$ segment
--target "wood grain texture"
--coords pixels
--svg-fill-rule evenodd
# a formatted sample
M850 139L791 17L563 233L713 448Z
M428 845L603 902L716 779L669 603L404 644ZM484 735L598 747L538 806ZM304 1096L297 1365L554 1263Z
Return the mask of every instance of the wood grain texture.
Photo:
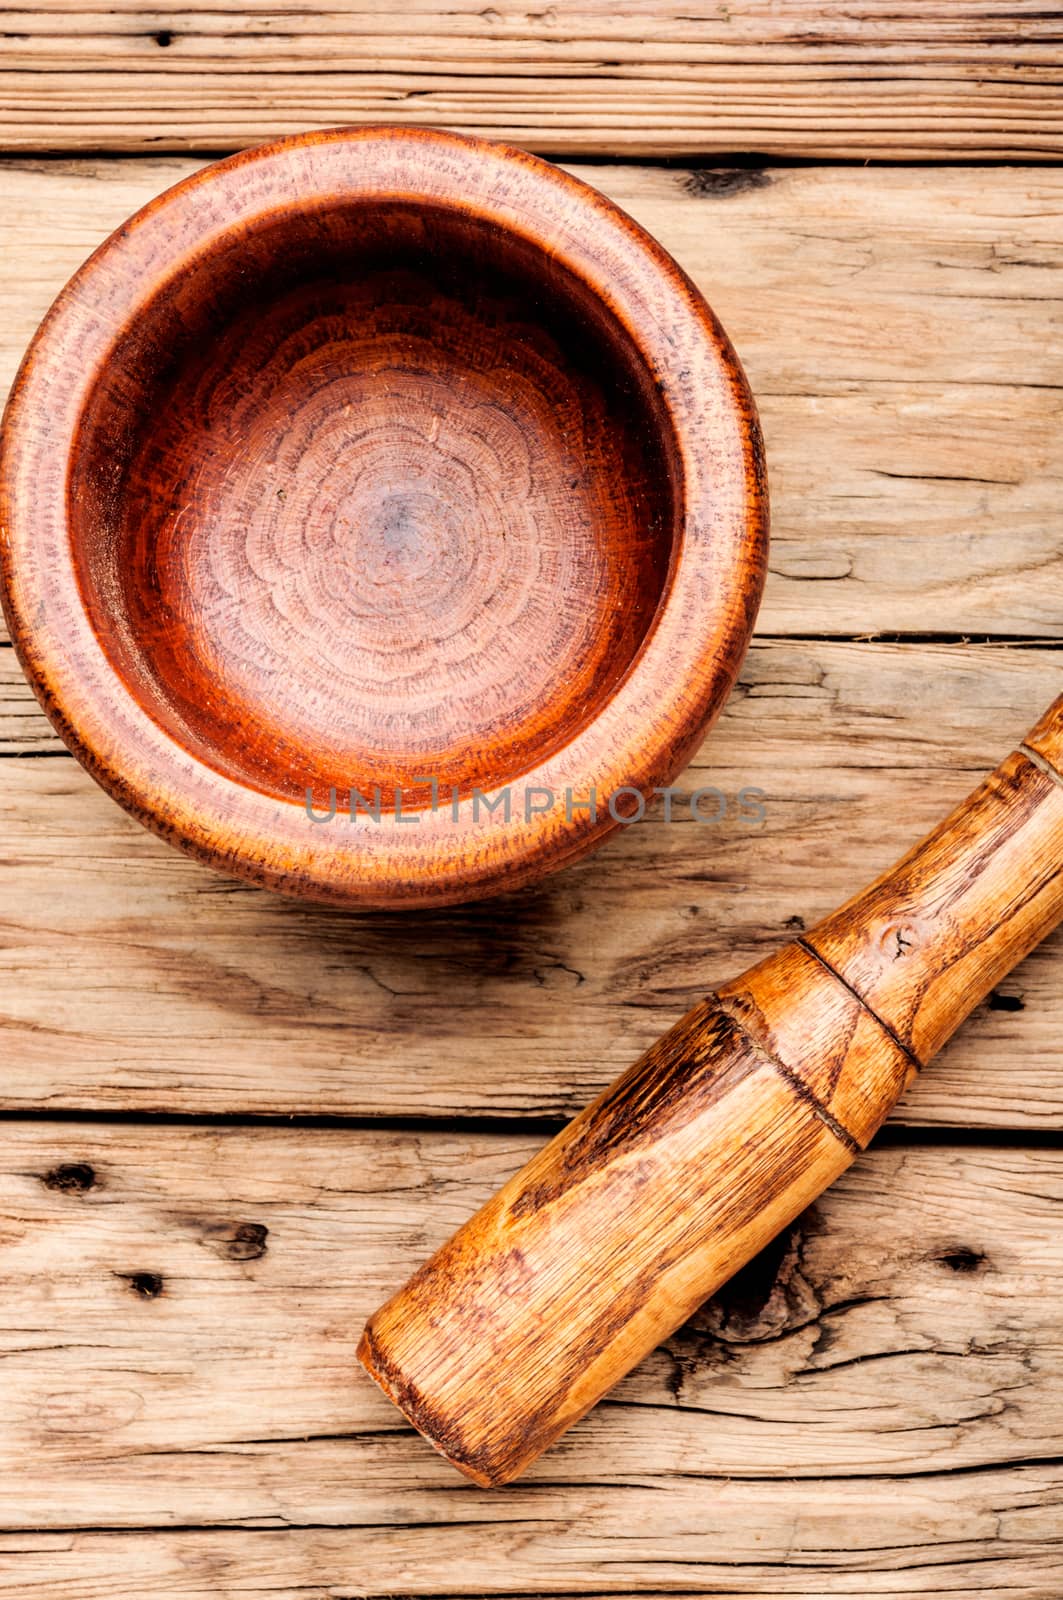
M1063 1486L1055 1460L1063 1417L1062 1159L1059 1151L899 1146L871 1151L750 1271L716 1297L506 1496L478 1491L429 1454L374 1387L351 1371L351 1333L373 1302L531 1153L532 1142L511 1137L248 1129L5 1125L0 1141L0 1279L5 1403L0 1413L4 1582L20 1597L34 1581L56 1597L127 1596L132 1574L168 1580L177 1596L288 1595L303 1581L328 1594L625 1592L668 1585L727 1595L940 1595L990 1588L1053 1600Z
M56 0L8 11L0 137L7 149L231 149L279 133L362 120L452 126L548 151L651 155L748 150L827 157L1051 159L1063 149L1063 122L1057 89L1060 53L1057 19L1036 0L956 8L941 0L925 5L867 0L840 10L754 0L723 6L712 0L559 1L536 10L466 0L443 8L429 0L392 10L367 0L322 10L302 0L281 10L203 0L176 13L122 0L104 13Z
M683 795L714 785L727 803L722 821L695 823L686 800L675 799L670 824L662 800L642 824L620 831L593 860L498 904L406 917L338 915L275 899L182 861L124 817L63 751L22 684L21 712L2 721L5 749L27 755L0 759L0 852L4 857L2 1092L4 1105L205 1112L564 1116L591 1098L701 996L803 931L901 854L969 791L1001 749L1017 743L1060 682L1058 652L996 647L776 642L755 644L717 730L681 781ZM1063 1016L1057 935L984 1004L903 1103L898 1115L918 1123L1037 1128L1063 1127L1057 1051ZM756 822L739 799L743 787L763 790L764 820ZM9 685L23 683L11 652L0 650ZM720 808L708 795L703 809L710 820Z
M1063 422L1059 271L1063 264L1063 174L1050 170L833 169L692 172L585 166L575 168L649 228L694 278L734 338L757 398L768 449L773 511L771 566L759 626L769 633L858 635L894 631L1063 637L1063 561L1057 513L1063 490L1058 441ZM159 158L136 161L27 162L0 165L0 388L10 381L27 342L58 289L107 231L196 164Z
M141 823L197 859L265 887L323 904L399 908L458 903L523 886L592 849L679 771L730 691L759 606L766 565L768 512L762 442L750 390L722 326L675 261L625 213L559 167L509 147L432 130L355 128L292 137L199 169L131 217L90 256L43 320L16 375L0 431L0 597L16 649L41 704L81 764Z

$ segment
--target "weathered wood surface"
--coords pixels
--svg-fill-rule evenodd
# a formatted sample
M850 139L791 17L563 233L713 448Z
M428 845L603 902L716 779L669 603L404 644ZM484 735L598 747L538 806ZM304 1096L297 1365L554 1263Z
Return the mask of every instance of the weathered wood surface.
M1038 0L957 8L945 0L867 0L842 8L753 0L729 5L713 0L562 0L534 9L470 0L441 7L433 0L393 7L366 0L324 10L305 0L279 8L208 0L171 12L127 0L96 11L61 0L6 10L0 142L9 149L228 149L282 132L363 120L454 126L548 151L651 155L743 150L836 157L1049 159L1063 151L1059 19Z
M1063 261L1063 170L795 169L723 174L593 166L576 168L655 233L699 283L735 341L757 397L765 432L772 492L771 570L760 620L761 632L845 635L895 631L1063 637L1063 543L1056 509L1063 498L1063 350L1059 269ZM35 326L64 281L109 230L196 164L185 159L101 162L18 162L0 166L0 390L5 390Z
M0 1582L4 1600L126 1600L135 1591L191 1600L353 1600L368 1593L799 1595L811 1600L988 1594L1059 1600L1063 1503L1059 1150L886 1145L862 1160L792 1233L653 1357L518 1488L490 1496L462 1483L409 1432L352 1362L360 1318L529 1154L539 1137L5 1122L0 1133ZM202 872L139 831L73 766L28 698L10 651L1 649L0 765L0 1088L9 1107L561 1116L584 1101L703 991L809 923L960 799L1058 689L1058 656L1045 649L827 644L761 642L716 736L683 782L762 783L772 800L759 828L646 825L529 897L429 919L342 918L275 901ZM1060 504L1062 175L1054 170L648 170L579 168L658 234L706 290L741 350L766 423L774 492L775 552L762 629L795 635L904 633L1063 638ZM611 0L517 14L500 5L252 9L78 11L55 1L3 17L0 149L220 148L360 116L463 125L564 154L687 152L1054 158L1063 144L1057 19L1040 4L816 9L767 5L621 9ZM195 162L156 159L0 165L0 390L52 295L104 233ZM1017 971L915 1088L900 1117L942 1125L1059 1128L1060 939Z
M0 725L13 747L37 752L0 760L0 856L4 861L0 1103L10 1107L136 1108L198 1112L559 1115L577 1110L703 994L825 914L938 822L1019 739L1059 688L1061 655L1049 649L779 641L755 644L722 720L681 782L684 793L713 784L728 804L722 822L695 823L684 801L620 832L589 860L520 895L419 916L327 912L242 886L189 862L130 821L65 754L23 694ZM1038 1128L1063 1124L1058 1041L1063 1030L1062 941L1056 934L1004 983L909 1093L898 1114L911 1122ZM764 790L764 821L743 820L736 798L745 786ZM0 658L10 683L19 672L9 649Z
M559 1522L540 1523L536 1508L510 1528L493 1521L481 1529L431 1526L246 1532L206 1529L139 1535L25 1533L0 1537L0 1594L36 1600L127 1600L131 1591L186 1600L366 1600L365 1570L389 1573L388 1597L433 1594L440 1574L454 1574L453 1583L478 1584L476 1593L507 1594L518 1600L573 1600L576 1594L600 1597L653 1588L644 1600L665 1600L657 1586L669 1582L668 1600L803 1597L808 1600L905 1600L916 1594L942 1600L999 1594L1009 1600L1059 1600L1059 1556L1055 1548L1060 1506L1060 1477L1054 1471L1031 1471L1008 1483L980 1473L967 1479L957 1539L940 1544L925 1537L913 1547L912 1529L937 1528L951 1509L932 1485L920 1479L893 1492L883 1509L858 1486L829 1487L838 1518L876 1548L870 1556L849 1537L843 1552L823 1551L822 1519L810 1498L807 1516L794 1518L782 1490L728 1484L707 1515L700 1497L668 1490L668 1534L633 1535L622 1511L593 1535ZM728 1535L736 1524L761 1530L755 1561L734 1560ZM557 1547L582 1557L591 1574L578 1588L550 1576L563 1562ZM534 1595L516 1595L511 1586L528 1567L548 1574ZM714 1533L713 1554L702 1560L700 1550Z
M0 1144L1 1527L11 1531L0 1545L0 1593L125 1597L132 1582L183 1596L322 1594L633 1591L666 1583L720 1594L889 1595L1000 1590L1047 1600L1063 1554L1063 1480L1056 1457L1063 1420L1063 1155L1057 1150L889 1147L871 1151L766 1257L720 1294L513 1490L479 1492L428 1451L351 1361L354 1336L365 1312L531 1151L529 1140L489 1135L4 1124Z

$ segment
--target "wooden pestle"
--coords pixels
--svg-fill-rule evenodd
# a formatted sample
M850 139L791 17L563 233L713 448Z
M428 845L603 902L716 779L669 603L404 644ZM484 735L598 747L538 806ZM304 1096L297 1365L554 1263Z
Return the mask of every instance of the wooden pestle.
M700 1002L532 1160L434 1255L366 1325L358 1352L364 1366L411 1421L454 1465L483 1486L512 1480L835 1179L867 1144L907 1085L984 995L1063 918L1063 695L1028 736L967 800L892 869L809 932Z

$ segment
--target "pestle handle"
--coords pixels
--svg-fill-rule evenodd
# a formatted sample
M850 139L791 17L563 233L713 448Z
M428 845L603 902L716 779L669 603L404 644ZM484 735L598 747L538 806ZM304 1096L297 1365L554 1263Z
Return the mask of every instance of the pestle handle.
M817 1197L865 1146L914 1075L993 985L1063 918L1063 695L1019 747L968 799L893 868L809 933L704 999L508 1182L367 1324L358 1352L363 1365L421 1432L456 1466L482 1485L498 1485L517 1476L719 1286Z

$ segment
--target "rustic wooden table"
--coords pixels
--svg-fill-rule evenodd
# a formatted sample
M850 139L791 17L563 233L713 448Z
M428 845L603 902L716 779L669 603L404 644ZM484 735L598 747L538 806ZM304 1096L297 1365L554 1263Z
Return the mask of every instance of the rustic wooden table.
M0 1484L0 1594L45 1600L422 1595L1000 1596L1060 1600L1063 1574L1063 940L1050 940L974 1016L852 1172L509 1492L479 1492L433 1455L353 1364L362 1317L555 1126L706 990L832 907L946 812L1058 693L1063 633L1063 114L1061 18L1035 0L954 9L946 0L817 8L805 0L560 0L530 13L500 0L267 7L209 0L181 12L48 1L4 14L0 44L0 359L5 387L31 331L64 279L110 227L208 155L307 126L380 118L478 129L563 158L650 227L699 282L736 341L763 411L775 507L771 574L757 637L729 708L684 781L766 791L764 822L664 823L660 813L531 893L435 915L359 916L317 911L208 874L137 829L69 758L31 699L9 647L0 648Z

